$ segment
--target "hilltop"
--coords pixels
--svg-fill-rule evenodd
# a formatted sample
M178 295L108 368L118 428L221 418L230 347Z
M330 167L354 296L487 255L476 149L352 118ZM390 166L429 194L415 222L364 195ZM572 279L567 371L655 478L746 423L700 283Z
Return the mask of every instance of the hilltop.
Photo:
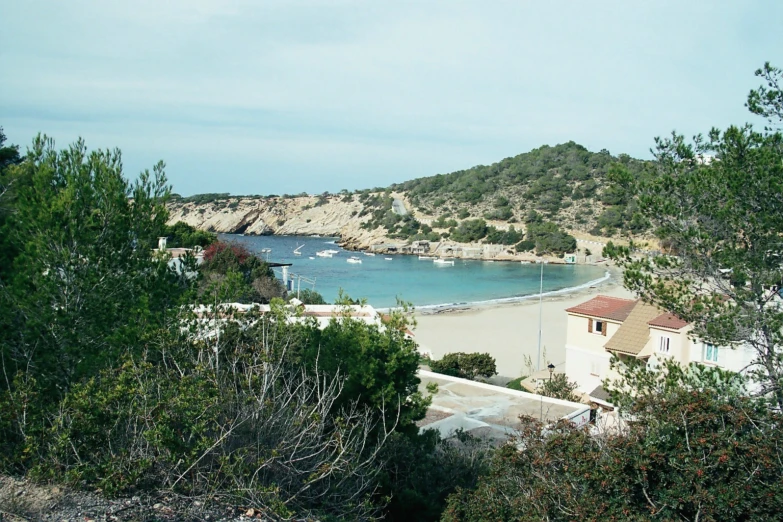
M509 247L507 253L533 251L558 254L575 250L574 236L599 240L613 237L644 234L647 225L616 181L628 176L641 177L650 163L626 155L612 156L608 151L592 152L573 142L552 146L544 146L487 166L480 165L466 170L415 179L386 187L334 194L308 195L231 196L227 194L203 194L184 198L176 196L170 206L171 222L184 221L196 227L224 233L314 235L340 235L348 248L367 248L380 243L424 240L462 244L502 245ZM407 214L394 207L395 200L404 204Z

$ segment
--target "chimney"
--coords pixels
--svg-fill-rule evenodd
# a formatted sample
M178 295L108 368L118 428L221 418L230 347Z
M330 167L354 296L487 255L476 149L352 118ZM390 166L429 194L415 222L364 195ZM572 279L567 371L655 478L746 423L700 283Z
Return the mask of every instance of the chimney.
M158 240L158 250L162 252L166 252L167 237L159 237Z

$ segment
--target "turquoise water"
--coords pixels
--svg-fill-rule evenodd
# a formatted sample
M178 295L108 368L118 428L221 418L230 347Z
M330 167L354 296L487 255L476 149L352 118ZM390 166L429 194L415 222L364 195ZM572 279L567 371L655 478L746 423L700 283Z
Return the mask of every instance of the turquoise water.
M244 244L252 251L257 253L264 249L271 249L267 260L274 262L294 263L289 270L293 274L315 279L315 289L329 302L334 301L341 287L352 298L366 297L369 304L377 308L394 306L397 297L421 307L512 300L539 294L540 265L515 262L490 262L467 260L455 260L455 266L437 266L430 260L419 260L416 256L394 255L365 256L360 252L345 251L334 244L335 238L323 238L284 236L255 236L221 235L222 239ZM545 293L577 287L594 283L606 275L603 267L575 265L545 265L543 287ZM340 250L333 258L316 257L315 252L327 249ZM362 264L349 264L347 258L355 255L362 260ZM302 244L302 256L295 256L292 250ZM300 288L313 288L302 280ZM268 254L259 254L266 259Z

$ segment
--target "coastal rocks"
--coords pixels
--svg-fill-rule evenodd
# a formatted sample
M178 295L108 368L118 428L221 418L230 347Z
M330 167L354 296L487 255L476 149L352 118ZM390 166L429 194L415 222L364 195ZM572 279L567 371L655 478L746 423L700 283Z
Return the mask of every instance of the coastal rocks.
M372 231L362 230L361 225L369 219L369 215L358 217L364 206L352 198L348 199L335 196L303 196L288 198L233 198L206 203L174 202L169 205L170 224L182 221L194 227L219 233L230 233L254 235L266 235L339 236L343 245L352 249L364 249L388 240L381 228Z

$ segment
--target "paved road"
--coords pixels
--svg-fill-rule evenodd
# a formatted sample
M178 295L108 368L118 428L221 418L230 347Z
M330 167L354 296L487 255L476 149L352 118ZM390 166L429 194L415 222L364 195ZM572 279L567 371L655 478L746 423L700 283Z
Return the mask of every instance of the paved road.
M405 216L408 213L402 200L398 199L394 199L393 203L392 204L392 208L395 213L401 216Z

